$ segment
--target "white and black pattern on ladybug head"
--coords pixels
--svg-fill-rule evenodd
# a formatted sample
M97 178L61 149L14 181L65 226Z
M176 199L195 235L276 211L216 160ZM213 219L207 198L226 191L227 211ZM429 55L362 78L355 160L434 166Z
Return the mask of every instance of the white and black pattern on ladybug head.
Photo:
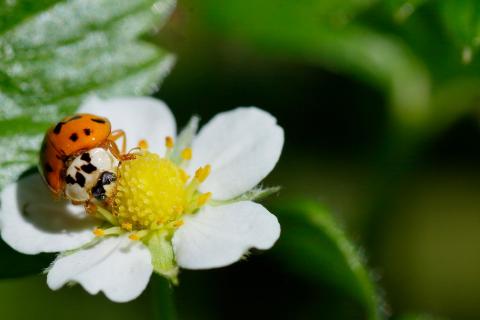
M92 188L92 195L98 200L104 200L112 195L114 191L115 187L115 182L117 178L114 172L104 171L100 176L97 181L96 185Z
M66 197L72 200L82 202L88 201L91 197L91 189L96 185L99 178L103 172L116 172L116 168L118 165L118 160L107 150L103 148L94 148L79 155L71 161L66 171L65 180L65 193Z

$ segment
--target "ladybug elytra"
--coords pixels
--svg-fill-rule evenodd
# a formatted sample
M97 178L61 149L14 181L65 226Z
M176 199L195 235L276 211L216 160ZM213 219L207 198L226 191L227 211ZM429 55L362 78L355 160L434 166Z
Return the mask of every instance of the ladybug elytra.
M126 149L125 133L121 130L111 131L110 121L106 118L90 114L78 114L73 116L65 118L47 131L42 144L39 166L40 172L51 191L58 196L64 196L74 203L88 202L93 197L102 201L111 190L114 182L116 169ZM119 137L123 137L122 151L119 150L115 142Z

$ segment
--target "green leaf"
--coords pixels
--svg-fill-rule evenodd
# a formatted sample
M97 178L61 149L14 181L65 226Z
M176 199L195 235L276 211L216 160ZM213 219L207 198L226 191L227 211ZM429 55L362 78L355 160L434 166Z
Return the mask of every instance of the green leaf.
M143 95L152 93L170 69L174 59L169 53L147 42L138 40L139 36L164 23L174 7L174 0L92 0L38 1L29 0L25 1L3 1L0 5L0 151L2 156L0 163L0 188L17 177L24 170L36 163L37 154L44 131L59 118L75 112L80 102L88 95L96 94L102 97L121 95Z
M461 56L464 63L470 63L473 57L473 55L480 45L480 2L473 0L445 0L440 3L441 16L442 16L445 27L452 37L455 42L462 50Z
M356 300L365 308L368 319L383 319L383 305L371 275L367 269L361 252L346 236L342 229L337 225L330 213L326 208L312 201L297 201L282 205L277 205L274 211L277 215L282 226L282 234L274 249L274 253L284 266L313 282L317 281L326 282L346 293Z
M165 231L160 230L152 234L147 240L147 245L150 251L152 258L152 264L155 272L167 278L175 284L178 283L177 277L178 273L178 266L176 265L174 253L173 248L171 242L171 236Z

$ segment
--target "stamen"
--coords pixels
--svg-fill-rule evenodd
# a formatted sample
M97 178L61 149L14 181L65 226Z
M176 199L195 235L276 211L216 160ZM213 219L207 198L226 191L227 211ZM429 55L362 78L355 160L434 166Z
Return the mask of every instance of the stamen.
M175 206L174 209L175 212L179 215L184 212L184 207L182 206Z
M195 177L200 183L204 182L209 175L211 170L211 166L210 165L206 165L206 166L199 168L195 173Z
M131 223L127 222L123 222L121 226L124 229L128 231L131 231L133 227L133 225Z
M96 227L93 231L93 232L97 237L101 237L109 235L118 235L122 233L124 231L119 227L112 227L105 229L100 228Z
M165 139L165 145L167 149L165 154L165 158L169 159L171 157L173 150L174 145L174 141L172 137L171 136L167 136Z
M147 150L148 148L148 142L144 139L143 139L139 141L138 146L139 148L143 150Z
M129 239L135 241L139 240L140 239L137 234L133 233L129 235Z
M198 168L195 173L195 178L191 180L186 189L187 194L187 198L192 199L197 189L202 182L206 180L206 179L210 173L211 169L211 165L206 165L206 166ZM196 207L196 203L190 203L190 209L192 209L192 204L195 210Z
M186 161L191 160L192 156L192 149L190 148L185 148L181 153L181 155L182 159Z
M101 228L95 228L93 231L94 235L98 237L103 237L105 234L104 230Z
M182 220L178 220L174 222L173 225L174 228L177 228L183 225L184 223L184 221Z
M141 231L137 231L139 232L132 233L129 235L129 239L134 240L132 241L137 241L144 237L148 234L148 232L147 230L143 230Z
M172 137L171 136L167 136L165 139L165 145L168 149L172 149L174 146L174 141Z
M197 200L197 203L199 207L200 207L206 204L210 199L212 195L211 191L200 195L199 196Z
M181 179L182 179L184 183L186 183L190 177L189 176L184 170L181 170L180 175L181 173Z

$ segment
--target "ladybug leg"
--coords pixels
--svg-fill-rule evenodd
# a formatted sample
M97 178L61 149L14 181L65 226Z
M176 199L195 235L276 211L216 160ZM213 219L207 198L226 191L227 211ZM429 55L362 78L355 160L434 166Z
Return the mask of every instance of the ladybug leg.
M71 200L71 203L74 205L80 205L84 203L81 201Z
M130 160L134 158L134 155L130 154L121 153L117 146L115 142L111 140L107 140L106 146L109 151L120 161L126 160Z
M107 140L106 144L106 148L119 160L122 160L122 154L118 148L118 147L114 141L112 140Z
M122 141L121 153L124 154L126 153L126 135L124 131L119 129L120 130L116 130L112 131L109 137L109 140L114 142L120 138L123 138Z
M107 207L111 208L112 206L113 208L114 202L114 197L110 197L104 200L104 201Z
M89 215L95 215L97 210L96 205L90 201L86 201L84 204L85 210Z

